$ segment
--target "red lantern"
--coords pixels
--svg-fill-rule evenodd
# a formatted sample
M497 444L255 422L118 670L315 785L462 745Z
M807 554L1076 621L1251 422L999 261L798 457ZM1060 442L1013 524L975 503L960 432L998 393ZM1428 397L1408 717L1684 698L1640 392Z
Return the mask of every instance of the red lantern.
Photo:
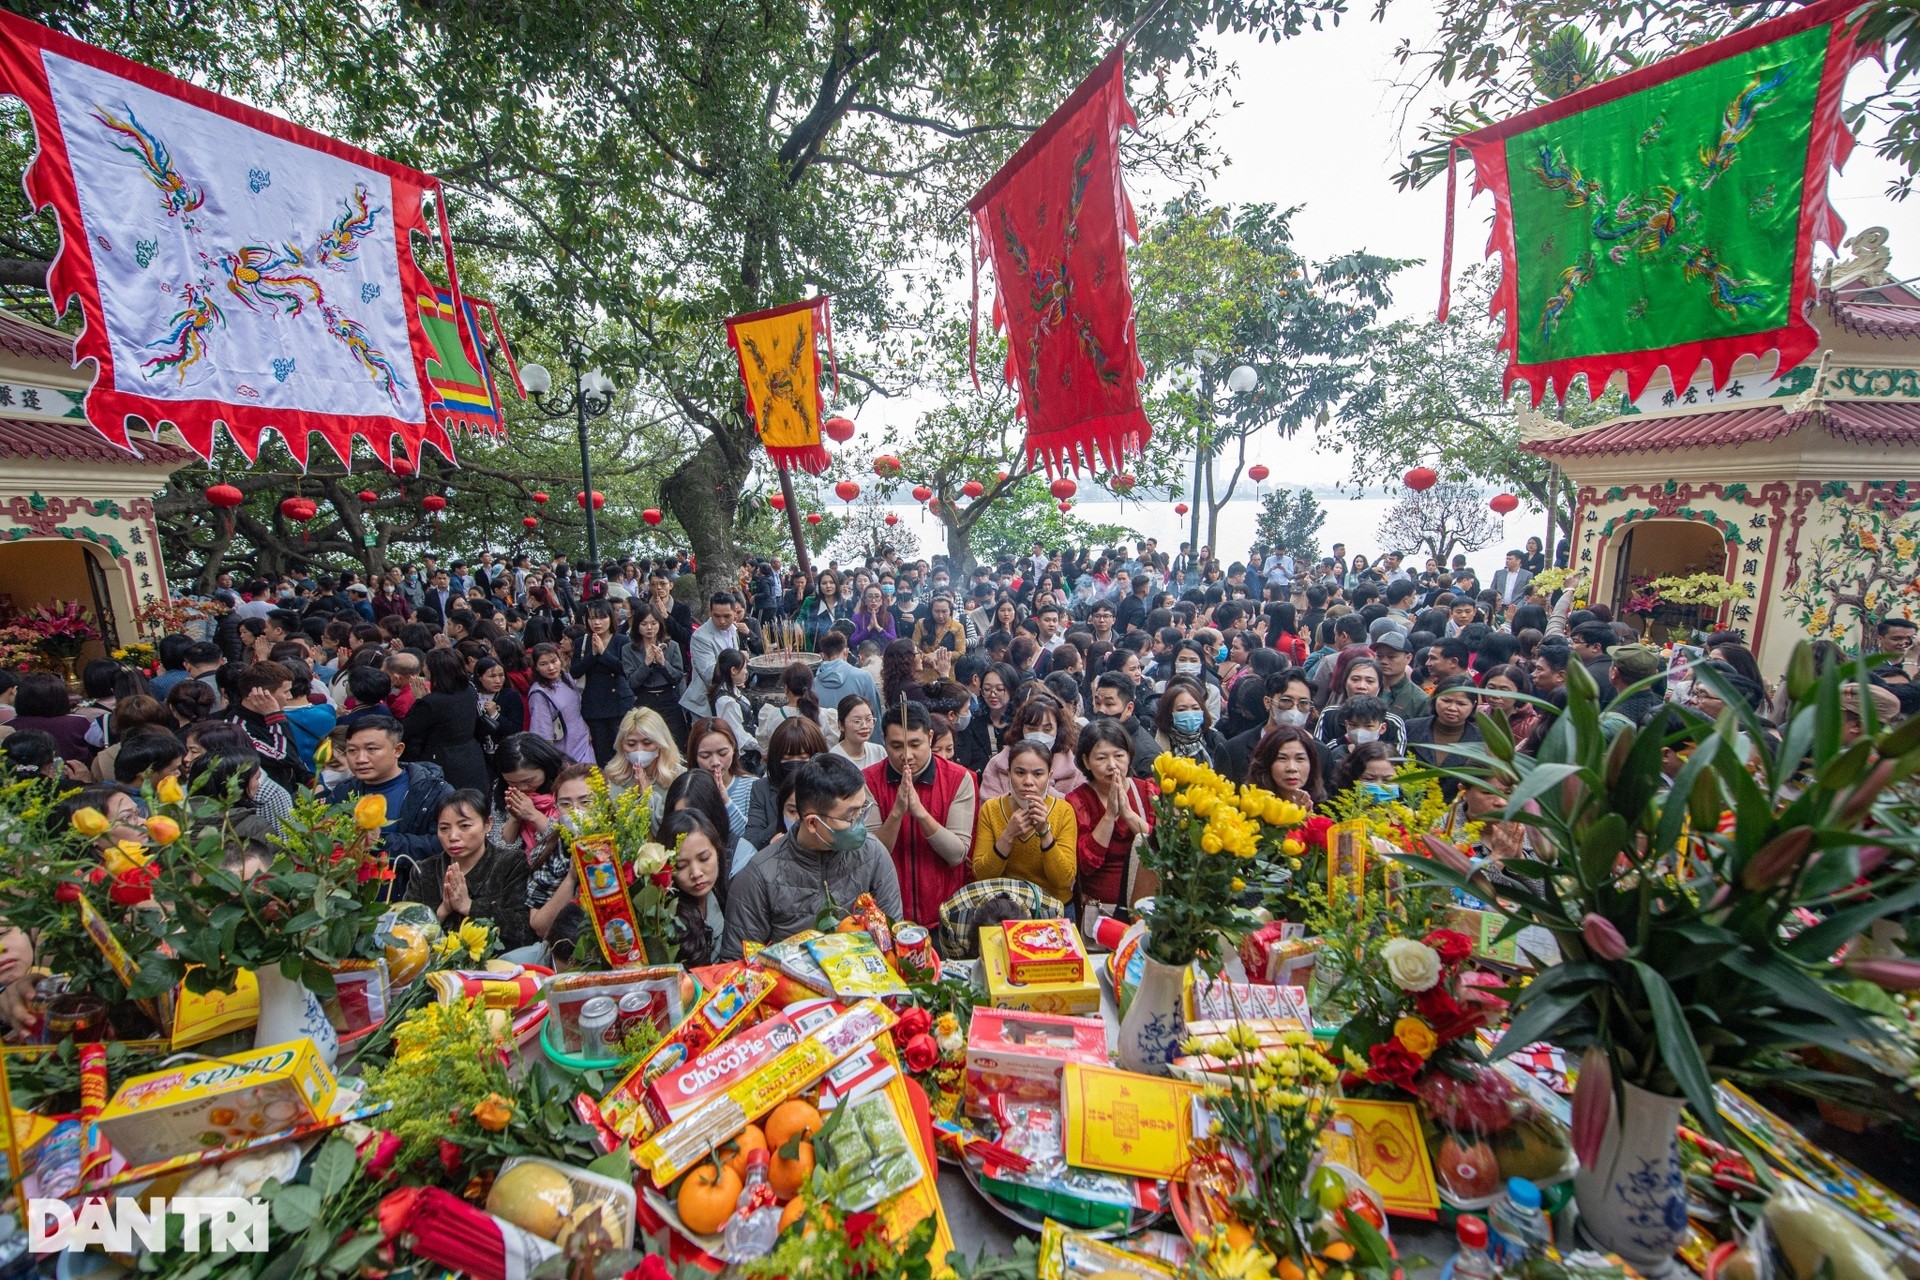
M1515 510L1520 505L1517 497L1510 493L1499 493L1489 500L1489 507L1498 514L1505 515Z
M659 509L649 508L642 511L642 520L650 526L657 526L662 522L663 514Z
M538 526L539 520L535 517L530 515L523 518L522 522L524 527L531 530Z
M875 475L882 478L888 478L898 475L902 468L902 462L898 457L891 455L880 455L874 459L873 468Z
M1418 466L1407 471L1403 477L1403 483L1409 489L1419 492L1432 488L1439 481L1439 475L1433 468Z
M898 524L899 518L896 513L888 512L884 518L884 523L890 527L894 526Z
M1070 511L1073 505L1070 501L1062 500L1057 505L1060 512L1064 514Z
M280 514L284 518L297 523L301 523L313 519L317 513L317 506L311 499L295 496L283 499L278 508Z
M422 499L422 506L429 513L436 514L444 510L448 504L447 499L439 495L428 495Z
M357 496L360 501L365 504L370 504L378 501L378 494L370 489L360 491Z
M1137 478L1129 473L1122 473L1114 478L1113 487L1116 491L1123 493L1130 492L1137 484Z
M817 525L822 523L823 518L821 514L817 513L808 513L805 520L811 525Z
M1271 473L1269 468L1262 464L1256 464L1248 470L1248 475L1257 485L1264 483Z
M1072 498L1077 491L1077 484L1071 478L1062 477L1053 481L1049 487L1050 493L1058 500L1064 501Z
M604 494L599 491L594 491L591 496L594 510L603 509L605 502ZM589 496L583 491L577 494L576 499L577 504L584 510Z
M538 505L545 505L549 500L549 495L543 491L536 491L531 496L531 500Z
M239 488L230 484L222 483L206 487L203 491L203 497L211 506L224 509L237 507L245 501L244 495Z
M929 488L923 485L916 485L912 490L912 495L916 501L922 502L926 502L933 497L933 491Z
M976 480L969 480L962 485L962 494L970 500L980 498L985 493L985 486Z
M995 476L996 484L1004 484L1008 478L1008 472L1001 470L996 472Z
M784 511L786 506L786 501L784 496L776 493L770 496L768 500L772 508L776 511Z
M1186 503L1182 502L1175 505L1175 510L1177 515L1183 517L1188 514L1190 508Z
M828 417L822 424L822 431L830 438L839 443L844 443L852 438L856 431L856 425L852 420L843 416Z
M859 484L850 480L843 480L835 484L835 493L843 502L850 503L859 496L861 489Z

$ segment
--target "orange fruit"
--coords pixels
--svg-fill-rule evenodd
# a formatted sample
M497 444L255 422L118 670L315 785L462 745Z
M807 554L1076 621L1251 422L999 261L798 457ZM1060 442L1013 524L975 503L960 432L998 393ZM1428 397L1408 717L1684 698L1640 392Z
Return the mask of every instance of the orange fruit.
M1226 1228L1226 1241L1231 1248L1238 1249L1253 1244L1253 1233L1244 1225L1236 1221L1228 1224Z
M1297 1262L1289 1257L1282 1257L1279 1261L1276 1273L1280 1280L1305 1280L1306 1274Z
M835 932L841 934L847 934L860 931L864 928L864 924L856 917L850 916L843 919L836 925Z
M722 1162L745 1184L748 1156L754 1150L763 1150L768 1148L767 1138L759 1126L749 1123L742 1131L721 1148Z
M814 1169L815 1162L813 1143L803 1140L799 1145L797 1157L789 1159L777 1154L772 1157L768 1172L769 1183L778 1197L784 1200L794 1197L805 1187Z
M765 1118L763 1130L768 1148L776 1159L780 1150L795 1136L810 1138L819 1131L823 1123L820 1112L804 1100L792 1099L779 1105Z
M709 1162L699 1165L687 1175L678 1194L677 1208L682 1221L689 1230L697 1234L712 1234L718 1232L735 1212L742 1189L742 1180L730 1168Z
M796 1195L786 1204L779 1221L779 1229L782 1233L802 1218L807 1208L807 1201Z

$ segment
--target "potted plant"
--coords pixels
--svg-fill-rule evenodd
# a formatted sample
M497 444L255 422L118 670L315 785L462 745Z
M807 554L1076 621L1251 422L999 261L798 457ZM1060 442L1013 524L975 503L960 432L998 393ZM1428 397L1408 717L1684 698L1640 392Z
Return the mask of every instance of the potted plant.
M1803 644L1788 667L1789 708L1776 737L1710 668L1694 673L1727 703L1717 722L1672 706L1642 729L1604 730L1596 686L1583 668L1569 664L1568 705L1533 758L1518 752L1501 715L1481 717L1484 744L1458 750L1476 763L1448 774L1504 793L1504 820L1530 826L1540 858L1505 862L1508 874L1541 883L1542 892L1503 885L1510 933L1530 924L1552 932L1564 958L1512 995L1511 1022L1499 1052L1546 1040L1583 1055L1574 1105L1573 1140L1582 1167L1575 1180L1583 1221L1602 1244L1650 1274L1667 1270L1687 1221L1675 1133L1684 1106L1716 1137L1725 1137L1713 1083L1818 1085L1821 1074L1783 1065L1784 1055L1813 1045L1864 1061L1875 1030L1864 1012L1835 989L1846 974L1830 958L1876 920L1920 904L1920 886L1888 873L1888 848L1911 852L1920 836L1876 814L1891 785L1920 769L1920 719L1880 733L1865 701L1865 733L1845 742L1842 684L1865 680L1865 664L1815 674L1811 650ZM1489 894L1465 852L1431 836L1425 853L1401 859L1464 892ZM1671 752L1680 763L1670 779L1662 767ZM1783 926L1810 918L1819 921L1792 933Z
M77 600L56 600L49 604L38 604L20 614L15 624L33 635L38 649L47 659L57 664L70 683L75 678L74 665L86 644L101 639L100 632L86 619L84 606Z
M1288 835L1307 817L1303 808L1256 787L1238 788L1200 762L1167 753L1155 761L1160 793L1154 801L1157 821L1141 852L1141 866L1157 877L1141 982L1124 1016L1120 1031L1120 1063L1128 1070L1164 1075L1184 1032L1179 1008L1186 967L1198 959L1209 972L1217 973L1223 959L1217 945L1223 938L1230 950L1254 926L1254 916L1236 902L1265 844L1298 858L1302 847Z
M253 971L259 986L260 1012L256 1043L271 1044L310 1035L330 1062L338 1041L318 998L334 992L333 965L375 954L374 937L391 871L379 843L386 816L384 798L376 796L331 806L310 793L302 793L271 844L248 844L235 838L229 825L230 797L181 796L171 804L161 799L154 814L172 824L155 839L153 897L167 904L132 988L136 996L155 996L182 982L193 992L232 991L242 969Z

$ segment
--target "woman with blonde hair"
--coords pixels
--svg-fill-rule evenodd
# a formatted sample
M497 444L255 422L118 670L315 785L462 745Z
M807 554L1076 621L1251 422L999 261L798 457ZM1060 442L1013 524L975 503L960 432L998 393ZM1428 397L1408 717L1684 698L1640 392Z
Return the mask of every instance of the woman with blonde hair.
M656 818L660 814L666 789L686 768L664 718L651 707L636 707L623 718L617 729L614 752L601 772L615 794L636 785L653 790Z

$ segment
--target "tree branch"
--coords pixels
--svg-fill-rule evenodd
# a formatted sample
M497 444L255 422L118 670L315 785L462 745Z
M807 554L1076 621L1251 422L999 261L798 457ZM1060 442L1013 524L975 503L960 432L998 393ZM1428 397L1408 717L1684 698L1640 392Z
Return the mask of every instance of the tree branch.
M939 120L887 108L875 103L853 102L847 108L848 112L874 115L902 125L930 130L955 139L964 139L995 132L1015 132L1032 134L1039 126L1013 122L997 122L972 126L955 126Z

